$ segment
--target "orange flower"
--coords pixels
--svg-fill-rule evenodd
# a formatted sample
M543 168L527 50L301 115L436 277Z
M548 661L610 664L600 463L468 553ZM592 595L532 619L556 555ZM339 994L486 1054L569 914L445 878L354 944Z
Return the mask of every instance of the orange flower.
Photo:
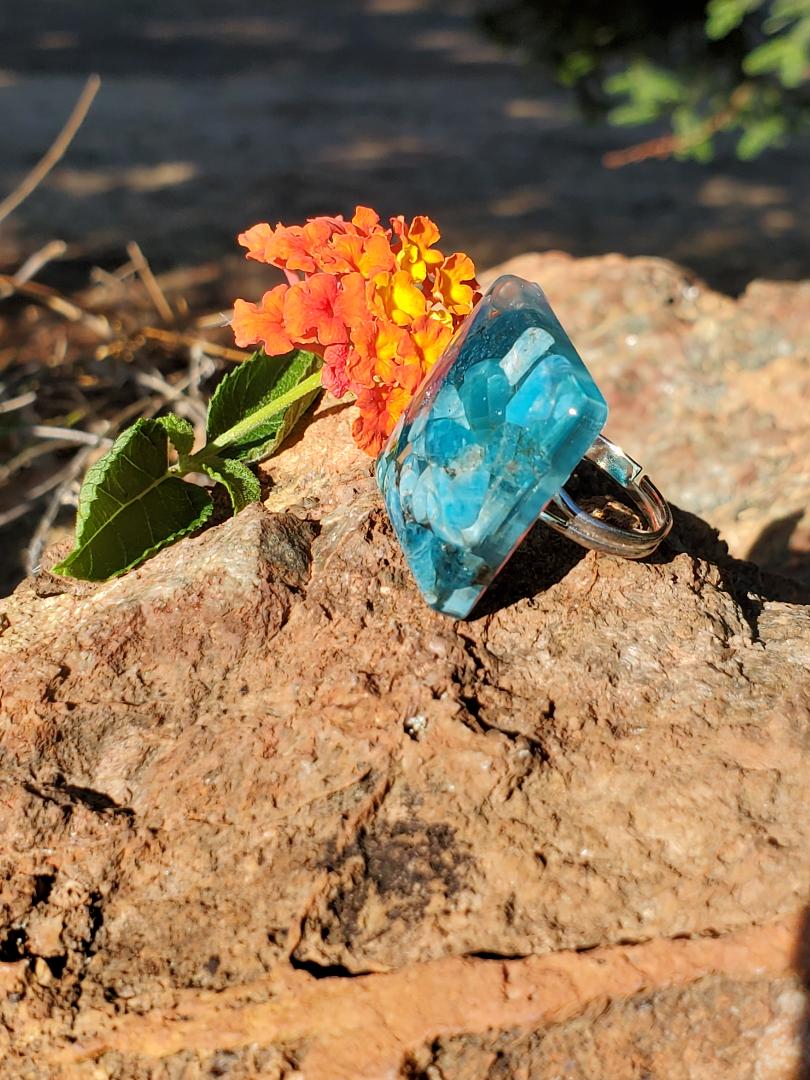
M480 295L475 275L474 265L470 257L462 253L454 253L443 261L436 274L432 296L454 315L467 316Z
M284 269L312 273L319 269L320 255L334 231L334 226L325 219L315 218L305 225L285 227L279 224L274 231L268 223L260 223L239 236L239 243L248 248L247 257Z
M453 327L430 316L421 316L412 323L409 329L409 333L419 355L423 370L427 373L447 347L453 335Z
M427 302L423 293L417 286L407 271L400 270L393 274L387 273L378 274L374 279L375 293L375 305L378 312L398 325L403 326L425 313Z
M349 222L340 216L314 218L302 226L257 224L240 235L239 240L247 249L247 257L278 267L286 273L290 284L267 291L258 305L240 299L235 302L233 328L239 347L261 342L268 354L279 354L299 345L323 355L322 384L339 398L351 389L357 396L359 415L352 428L356 442L371 454L378 453L404 409L479 297L473 262L461 252L445 258L435 245L441 236L435 223L425 216L415 216L409 225L402 216L391 218L391 229L382 228L378 214L368 207L358 206Z
M309 277L306 281L290 286L284 298L284 326L293 340L300 343L318 342L325 346L348 342L348 333L345 323L334 310L338 294L338 283L334 276L320 272Z
M408 227L403 216L399 216L391 219L392 228L400 243L400 248L396 256L398 266L409 273L415 281L422 282L434 268L443 261L444 255L432 246L440 239L439 230L432 220L424 216L416 216Z
M412 395L418 387L425 373L416 345L410 333L403 328L381 321L376 342L377 357L376 374L381 383L400 387L408 391Z
M368 236L375 232L385 233L379 223L380 221L379 216L373 209L358 205L352 218L351 223L361 235Z
M357 394L358 417L353 421L352 434L358 446L372 456L377 456L387 440L400 416L412 397L412 393L402 388L381 385L371 390L362 390Z
M365 279L371 279L381 272L392 271L396 265L394 255L388 238L382 231L366 237L353 233L335 235L330 246L335 253L336 260L345 263L348 270L358 270Z
M247 248L246 258L265 263L269 262L266 253L268 245L272 245L274 234L272 227L267 222L257 224L237 236L238 243Z
M403 328L384 319L376 319L372 324L366 323L354 330L352 336L354 350L347 360L347 367L351 388L358 392L363 389L377 388L381 385L397 386L415 392L425 373L419 352L410 334Z
M241 348L261 343L268 355L280 355L293 349L293 343L284 326L283 311L284 302L289 286L282 283L264 294L258 305L239 299L235 300L232 324L237 346Z
M335 300L334 307L335 312L343 321L349 329L372 321L371 301L373 288L359 272L352 272L341 276L338 293Z

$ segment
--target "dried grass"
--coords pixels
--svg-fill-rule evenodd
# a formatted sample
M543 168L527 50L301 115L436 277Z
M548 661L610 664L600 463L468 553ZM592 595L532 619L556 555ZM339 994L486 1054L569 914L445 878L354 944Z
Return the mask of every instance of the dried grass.
M35 570L56 526L75 505L81 480L88 465L137 417L152 417L168 407L189 420L202 442L207 392L224 368L244 358L244 354L228 346L227 313L204 310L210 296L211 268L194 267L156 276L137 243L131 241L118 268L93 267L85 281L65 292L40 279L57 267L63 277L70 268L67 245L56 238L25 258L19 267L0 274L0 546L0 592L5 592L23 573ZM0 222L19 206L63 156L98 91L99 81L92 77L56 140L34 169L0 205Z

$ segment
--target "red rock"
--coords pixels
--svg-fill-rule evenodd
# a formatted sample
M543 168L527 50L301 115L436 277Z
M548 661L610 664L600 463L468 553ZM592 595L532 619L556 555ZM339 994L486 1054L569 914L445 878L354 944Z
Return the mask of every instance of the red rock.
M382 512L367 459L350 445L346 411L327 404L293 446L262 469L270 485L266 504L164 552L135 572L100 586L79 586L42 572L0 605L0 802L3 818L0 906L0 1073L4 1078L178 1076L541 1078L707 1077L788 1080L800 1061L810 841L806 783L810 764L810 598L799 584L732 560L710 526L682 510L661 554L641 565L584 552L552 533L535 529L473 621L455 624L423 606ZM666 324L638 281L625 283L637 307ZM642 419L631 451L647 461L649 425Z

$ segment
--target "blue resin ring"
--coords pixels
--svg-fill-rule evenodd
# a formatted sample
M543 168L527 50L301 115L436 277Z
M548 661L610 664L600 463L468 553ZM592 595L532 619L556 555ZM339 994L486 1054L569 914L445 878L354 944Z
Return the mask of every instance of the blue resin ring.
M538 285L507 274L497 279L459 330L406 409L377 462L377 479L389 516L415 580L429 606L452 617L465 619L538 518L582 545L629 558L641 558L653 552L672 526L669 506L635 461L600 434L608 415L607 404ZM584 456L624 487L646 525L642 530L619 528L581 511L563 487Z

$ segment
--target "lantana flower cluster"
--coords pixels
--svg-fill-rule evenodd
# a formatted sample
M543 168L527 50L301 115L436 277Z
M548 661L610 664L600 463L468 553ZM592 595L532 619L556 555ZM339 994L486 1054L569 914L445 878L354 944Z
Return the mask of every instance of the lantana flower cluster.
M359 205L350 222L340 217L315 217L302 226L257 224L239 236L248 258L283 269L288 281L267 291L258 303L236 299L232 325L238 347L261 345L268 355L280 355L294 348L310 349L323 357L322 385L338 398L353 392L359 412L351 430L358 445L372 456L378 454L412 396L480 295L472 260L462 252L446 256L435 246L441 236L436 224L425 216L417 216L408 224L402 215L391 219L387 230L373 210Z

